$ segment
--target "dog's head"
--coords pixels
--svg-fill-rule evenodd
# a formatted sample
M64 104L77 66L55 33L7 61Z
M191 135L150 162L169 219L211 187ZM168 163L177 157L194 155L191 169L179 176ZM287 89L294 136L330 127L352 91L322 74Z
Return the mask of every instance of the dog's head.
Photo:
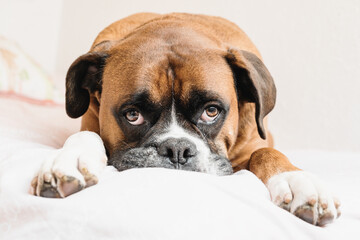
M266 135L263 119L272 109L275 103L275 86L268 71L260 59L252 53L235 49L222 49L186 35L174 38L169 35L156 38L142 35L131 36L119 42L104 42L95 47L92 51L78 58L69 69L66 81L66 109L69 116L75 118L87 114L93 116L87 119L96 119L102 139L110 156L110 162L119 170L137 167L164 167L213 173L221 175L232 173L232 168L228 156L236 142L256 129L260 137L265 139Z

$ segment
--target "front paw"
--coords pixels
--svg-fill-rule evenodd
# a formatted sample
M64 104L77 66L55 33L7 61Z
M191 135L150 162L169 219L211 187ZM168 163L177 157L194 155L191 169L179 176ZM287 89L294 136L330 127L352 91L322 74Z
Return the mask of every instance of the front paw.
M326 189L324 184L313 174L303 171L291 171L281 173L274 176L269 179L266 185L270 192L272 201L277 205L289 211L296 216L309 223L321 226L330 223L335 219L340 216L340 209L339 211L340 202Z
M45 197L54 198L66 197L83 189L97 183L99 175L106 165L107 161L107 157L105 153L105 149L102 141L96 133L85 131L70 136L65 143L63 148L58 150L55 154L43 163L39 171L32 181L30 191L34 195Z

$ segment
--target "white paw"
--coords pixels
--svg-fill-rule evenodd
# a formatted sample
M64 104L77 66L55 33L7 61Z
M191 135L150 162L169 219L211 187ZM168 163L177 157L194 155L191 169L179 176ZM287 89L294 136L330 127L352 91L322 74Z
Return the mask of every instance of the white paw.
M322 226L333 221L335 219L340 216L340 211L339 209L340 203L326 188L323 182L313 174L303 171L292 171L280 173L274 176L269 179L266 185L270 192L272 201L277 205L289 211L293 214L307 222L316 225Z
M32 180L30 192L34 195L54 198L65 197L97 183L100 172L103 170L107 163L107 158L104 146L102 140L96 133L87 131L82 131L71 136L67 139L63 147L57 151L54 155L43 163L36 177Z

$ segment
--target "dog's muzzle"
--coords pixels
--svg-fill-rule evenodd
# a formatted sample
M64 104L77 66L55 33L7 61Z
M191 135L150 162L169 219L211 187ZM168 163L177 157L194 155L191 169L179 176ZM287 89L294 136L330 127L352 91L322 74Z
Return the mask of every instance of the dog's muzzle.
M227 158L211 152L208 148L205 154L204 150L198 149L196 145L190 140L186 138L177 138L169 137L159 143L149 143L144 146L132 148L125 150L117 151L110 157L109 162L116 168L121 171L133 168L158 167L167 168L210 173L217 175L228 175L233 173L232 166Z

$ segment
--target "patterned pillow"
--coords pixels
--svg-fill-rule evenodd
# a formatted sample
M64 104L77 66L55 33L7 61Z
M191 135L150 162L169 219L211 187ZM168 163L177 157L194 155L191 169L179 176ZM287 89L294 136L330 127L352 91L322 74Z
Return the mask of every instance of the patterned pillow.
M25 54L17 44L0 36L0 96L12 97L19 98L26 101L41 104L53 104L64 103L64 97L56 87L52 80L39 65L34 62L29 56Z

